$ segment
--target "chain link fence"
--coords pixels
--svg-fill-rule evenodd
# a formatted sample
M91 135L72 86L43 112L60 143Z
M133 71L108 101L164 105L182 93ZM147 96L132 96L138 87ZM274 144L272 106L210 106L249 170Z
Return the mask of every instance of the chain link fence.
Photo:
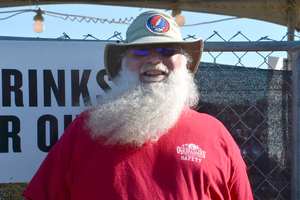
M224 51L211 50L206 48L203 54L202 62L196 75L201 94L201 100L198 106L198 111L208 113L218 118L223 122L239 145L243 156L248 166L248 171L254 194L256 200L289 200L293 197L291 196L292 176L292 127L292 99L293 95L292 82L292 74L287 57L287 50L278 50L266 51L263 46L260 50L251 51L246 49L237 51L228 49ZM241 32L238 32L226 40L219 32L214 31L211 36L205 39L206 44L212 43L217 41L222 46L236 41L253 42L276 41L266 36L262 37L257 40L251 40ZM0 187L0 199L21 199L21 190L26 186L23 184L18 192L14 191L14 195L19 195L15 198L6 198L10 189L6 187ZM121 32L114 32L111 37L107 38L107 41L123 40ZM86 40L100 40L91 34L87 34L81 39ZM72 39L65 33L56 39L63 40ZM184 40L195 39L196 35L187 35ZM286 34L278 41L286 41L288 34ZM296 35L294 40L299 40L300 36Z
M221 52L206 51L203 58L210 61L202 63L197 76L201 93L201 101L198 107L199 111L208 113L220 119L230 131L241 149L242 154L247 164L249 176L254 194L256 200L291 200L292 135L292 74L288 65L286 51L265 51L262 47L261 51L249 51L246 49L242 51L231 51ZM225 43L236 41L254 42L247 38L243 33L239 32L226 40L216 31L210 37L205 40L208 44L211 41L221 41ZM263 37L255 42L268 41L275 41L267 37ZM280 40L282 41L286 40L287 34Z
M291 193L292 181L292 132L292 99L293 95L291 66L289 65L287 50L274 50L268 51L262 46L253 52L247 49L237 51L228 49L225 51L218 51L206 49L205 48L199 70L196 75L201 95L201 99L198 106L198 111L208 113L216 117L222 121L228 129L240 147L244 159L248 167L248 171L254 195L256 200L290 200L292 197ZM215 30L209 37L205 39L205 43L221 42L220 46L236 42L266 42L287 41L288 34L286 34L279 39L274 39L264 36L256 40L252 40L240 31L227 39ZM115 40L122 41L123 39L121 32L115 32L107 40ZM198 38L194 35L188 35L183 39L188 40ZM87 34L83 39L97 39L93 35ZM67 36L63 36L59 39L69 39ZM300 36L295 35L295 40L299 40Z
M262 47L254 51L246 49L237 51L228 49L226 51L204 50L200 69L196 75L201 94L201 99L198 106L198 111L208 113L220 119L230 131L232 135L240 147L243 157L247 164L249 176L254 194L256 200L289 200L293 197L291 196L292 176L292 113L292 99L293 95L292 84L292 76L291 67L288 63L288 49L282 50L274 50L268 51ZM283 36L279 39L274 39L264 36L256 40L252 40L240 31L227 39L215 30L209 37L205 39L205 43L221 42L220 46L235 42L266 42L287 41L288 33ZM107 38L108 41L114 40L123 41L122 33L115 31L111 37ZM82 39L99 39L89 33ZM187 35L184 40L197 39L196 35ZM65 33L60 39L70 39ZM294 40L299 40L300 36L296 34Z
M288 59L287 50L277 50L267 51L262 45L261 49L250 51L246 49L237 51L233 50L221 51L205 50L200 69L196 75L201 94L201 100L198 107L198 111L208 113L220 119L230 131L240 147L243 156L247 164L249 176L254 194L256 200L289 200L293 197L291 196L292 176L292 104L292 77L291 68L288 64ZM224 43L222 45L238 41L251 42L274 42L277 41L266 36L262 37L255 41L251 40L241 32L238 32L228 39L221 36L218 32L214 31L212 35L205 39L206 44L217 41ZM121 34L116 32L110 39L115 38L122 41ZM196 39L196 35L188 35L184 40ZM289 34L285 34L279 41L286 41ZM296 34L295 39L300 39Z
M291 83L291 73L287 71L278 71L265 69L261 69L226 66L218 64L203 63L200 70L197 74L201 90L201 101L198 108L199 111L208 113L220 119L230 131L241 149L244 158L248 166L249 174L256 200L291 199L290 193L291 183L291 142L292 138L291 131L291 103L292 98Z

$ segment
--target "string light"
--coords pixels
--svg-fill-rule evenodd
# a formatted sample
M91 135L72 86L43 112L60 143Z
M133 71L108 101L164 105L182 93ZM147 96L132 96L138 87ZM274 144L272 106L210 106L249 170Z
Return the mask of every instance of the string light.
M185 22L185 18L182 14L181 16L181 10L177 9L173 9L172 11L172 15L175 19L175 20L179 27L180 25L180 27L184 26Z
M129 17L116 19L112 18L112 19L105 18L101 18L89 16L78 15L62 13L44 10L41 10L40 8L36 10L32 9L15 10L7 11L0 11L0 14L10 14L10 15L6 17L0 18L0 20L6 20L20 14L28 13L29 12L33 12L37 14L34 16L40 16L37 18L43 18L43 15L54 17L65 20L69 20L73 22L75 21L80 22L87 22L87 23L91 22L96 23L100 23L105 24L103 23L114 24L122 24L127 25L131 23L133 21L134 17Z
M69 14L62 13L50 11L44 11L44 14L50 16L59 18L65 20L69 20L73 22L75 21L79 22L83 22L84 21L88 23L92 22L95 23L100 23L105 24L103 23L114 24L123 24L127 25L131 23L133 21L134 17L126 18L128 17L121 19L123 18L116 19L112 18L114 19L101 18L88 16Z
M39 8L40 9L36 10L36 14L33 19L34 19L34 23L33 27L35 32L39 33L43 32L44 28L43 22L44 20L43 15L42 17L43 11Z
M112 24L127 25L131 23L134 19L133 17L129 17L116 19L101 18L88 16L78 15L69 14L50 11L43 10L39 9L26 9L16 10L4 11L0 11L0 15L3 14L9 14L11 15L1 18L0 19L1 20L6 20L21 14L32 12L36 13L35 17L34 18L35 23L34 24L34 30L37 32L42 32L43 30L43 25L44 17L42 16L48 15L46 16L55 17L64 20L69 20L73 22L76 21L82 23L80 22L85 22L89 23L91 22L96 23L100 23L104 24L105 23ZM239 17L229 17L217 20L210 21L191 24L185 24L185 17L181 14L181 10L177 9L173 9L172 11L172 15L175 19L176 23L180 26L184 27L195 26L210 24L231 20L240 19Z

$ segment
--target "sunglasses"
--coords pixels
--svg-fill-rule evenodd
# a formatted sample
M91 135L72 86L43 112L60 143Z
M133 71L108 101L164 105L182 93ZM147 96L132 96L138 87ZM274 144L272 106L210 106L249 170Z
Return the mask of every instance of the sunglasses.
M146 57L150 55L154 51L160 55L160 56L165 57L170 57L180 52L180 49L176 48L168 47L157 47L155 48L133 48L128 50L128 51L131 56L138 57Z

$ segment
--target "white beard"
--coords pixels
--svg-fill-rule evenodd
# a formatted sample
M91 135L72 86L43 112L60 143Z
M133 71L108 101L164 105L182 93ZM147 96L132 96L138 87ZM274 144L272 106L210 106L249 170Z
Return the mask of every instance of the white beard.
M175 125L185 107L191 107L197 104L198 100L198 91L193 79L193 75L188 71L186 65L174 70L164 81L153 83L141 83L137 75L123 67L116 79L117 88L114 88L104 97L103 102L90 111L90 113L87 125L93 138L101 137L106 139L106 144L130 144L136 146L140 146L149 141L156 141L171 128Z

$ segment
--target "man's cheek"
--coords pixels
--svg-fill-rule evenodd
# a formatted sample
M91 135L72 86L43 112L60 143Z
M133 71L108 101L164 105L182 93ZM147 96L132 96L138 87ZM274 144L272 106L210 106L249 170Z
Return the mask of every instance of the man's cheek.
M176 70L180 69L185 66L186 66L186 64L185 59L181 56L183 55L176 55L172 56L169 60L168 59L165 63L166 66L168 66L169 70Z
M167 64L169 70L177 70L181 69L184 65L180 62L171 62Z

